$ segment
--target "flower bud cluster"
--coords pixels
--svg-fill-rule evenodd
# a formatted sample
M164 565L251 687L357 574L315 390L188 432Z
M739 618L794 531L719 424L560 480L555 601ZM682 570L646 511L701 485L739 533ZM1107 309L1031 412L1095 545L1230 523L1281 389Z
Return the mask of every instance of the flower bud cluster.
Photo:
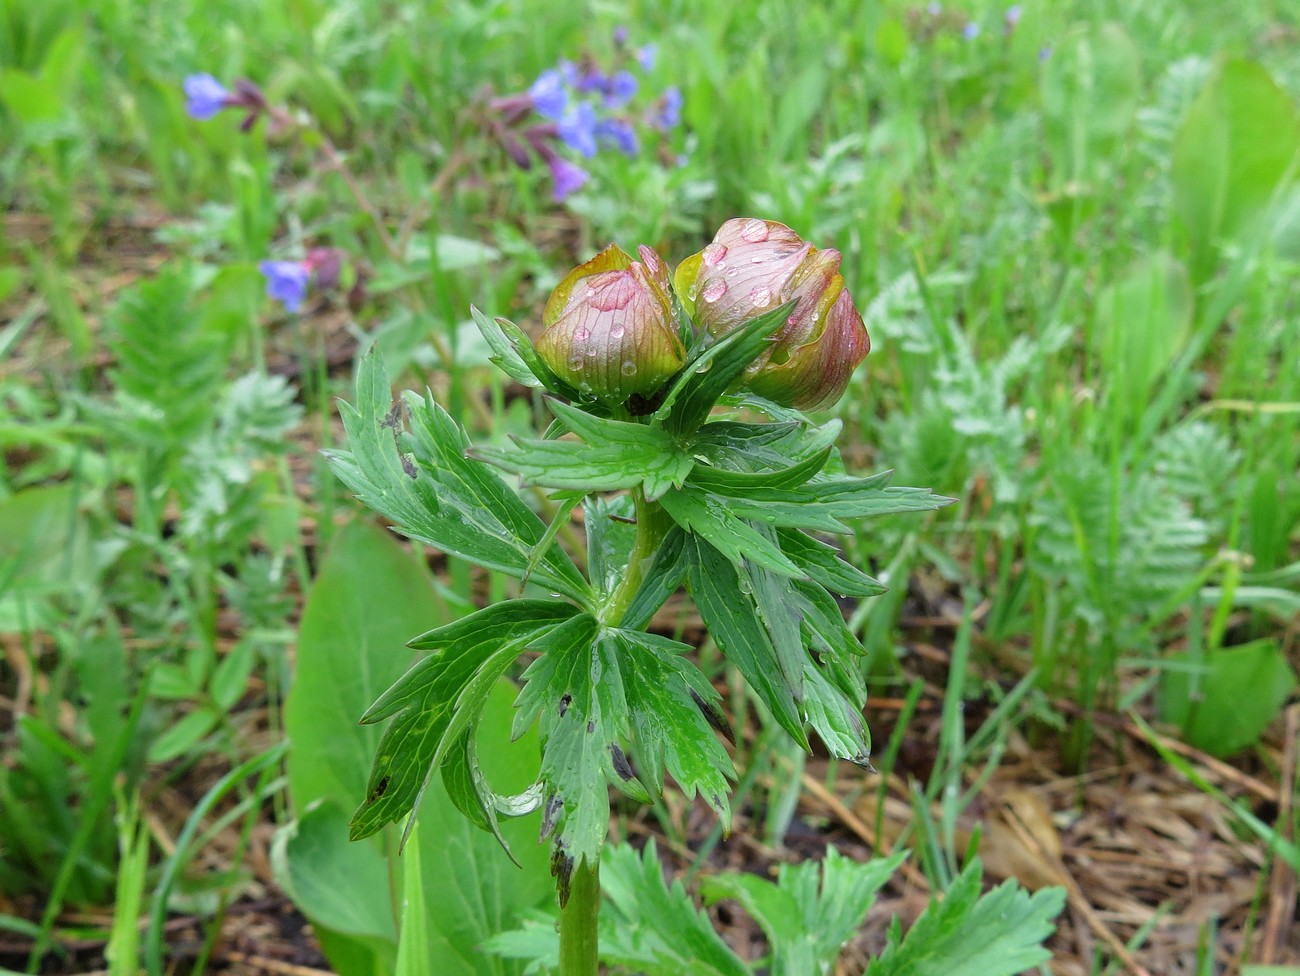
M651 396L680 370L688 357L679 333L672 295L695 327L702 343L719 340L764 314L792 302L788 317L740 379L740 388L778 404L804 409L825 409L842 397L853 371L871 349L868 334L840 273L841 253L832 249L819 250L783 224L752 218L738 218L725 222L709 245L677 266L670 289L664 261L649 247L638 248L639 262L613 245L565 277L547 302L537 351L546 365L569 385L595 397L622 401L632 395Z

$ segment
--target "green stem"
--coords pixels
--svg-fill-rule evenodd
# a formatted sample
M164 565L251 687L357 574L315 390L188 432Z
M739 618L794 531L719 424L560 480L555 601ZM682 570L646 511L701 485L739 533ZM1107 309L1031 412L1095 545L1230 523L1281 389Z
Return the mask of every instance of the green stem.
M614 627L620 624L643 579L645 571L672 523L666 516L660 504L646 499L642 488L638 487L633 490L637 535L622 581L601 614L603 624Z
M575 867L571 877L569 899L561 912L559 924L560 944L560 976L599 976L597 921L601 898L599 875L599 861L590 866L584 861Z
M568 901L561 910L559 927L560 941L560 976L598 976L598 933L597 924L601 898L598 861L590 865L585 860L575 868L571 877ZM647 500L640 487L633 490L637 528L636 539L622 581L601 614L602 624L614 628L620 624L644 576L644 570L661 543L671 523L658 503Z

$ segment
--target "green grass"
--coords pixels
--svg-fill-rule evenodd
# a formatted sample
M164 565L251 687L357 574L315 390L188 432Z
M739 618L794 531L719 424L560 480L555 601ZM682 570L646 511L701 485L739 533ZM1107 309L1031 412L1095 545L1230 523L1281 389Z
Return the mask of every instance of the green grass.
M996 4L929 11L924 3L607 4L536 9L525 2L0 0L0 448L0 628L23 653L0 671L6 710L0 783L0 845L28 852L0 864L0 890L55 904L157 896L158 877L139 878L142 834L68 820L68 808L106 809L119 784L128 799L214 755L234 766L265 750L236 706L265 703L273 736L287 685L295 603L340 512L355 510L314 453L336 440L331 399L352 386L324 357L343 335L378 342L485 440L529 427L535 404L508 397L467 324L470 304L536 329L547 292L567 269L608 242L656 245L672 263L702 246L722 219L746 213L784 221L820 246L836 246L876 347L840 406L845 456L854 468L897 467L896 483L930 486L959 503L932 516L895 519L849 540L855 563L888 573L893 590L854 613L877 691L901 696L913 680L898 628L910 575L924 571L981 608L971 664L1013 686L1032 670L1034 689L971 746L953 715L944 716L943 762L924 796L947 796L923 863L937 883L957 872L951 840L962 773L993 758L1009 724L1064 722L1063 769L1088 761L1091 723L1057 715L1053 698L1090 708L1153 707L1170 663L1204 677L1233 648L1267 637L1284 662L1294 662L1300 566L1300 187L1296 159L1300 13L1281 1L1030 4L1013 30ZM553 204L544 166L522 173L482 133L475 98L521 90L561 57L610 53L615 25L660 48L650 86L681 85L685 119L664 150L682 165L601 155L589 186L565 207ZM194 71L254 79L273 100L310 114L342 153L380 221L360 212L347 181L322 167L315 140L256 128L242 135L234 111L201 124L186 117L180 79ZM370 298L354 316L337 300L323 314L288 320L264 300L257 261L333 245L365 269ZM476 574L453 560L444 577L451 606L469 606ZM1213 748L1213 719L1254 703L1217 701L1208 734L1184 723L1193 744ZM769 827L779 837L791 798L776 797ZM295 373L289 386L265 377L266 364ZM19 702L20 675L42 677ZM1287 666L1270 679L1285 698Z

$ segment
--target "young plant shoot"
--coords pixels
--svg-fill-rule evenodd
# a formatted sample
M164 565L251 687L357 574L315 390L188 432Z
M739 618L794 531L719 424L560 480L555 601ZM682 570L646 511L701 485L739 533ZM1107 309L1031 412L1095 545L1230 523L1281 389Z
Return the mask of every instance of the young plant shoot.
M712 637L777 723L806 749L811 726L833 756L865 764L870 753L858 643L844 621L837 597L865 598L884 589L822 540L855 518L934 509L948 502L925 489L890 486L888 473L862 479L844 474L835 449L838 421L815 425L798 411L834 405L870 347L866 329L840 274L838 251L817 249L780 223L734 218L672 275L655 251L640 246L637 259L612 245L564 278L547 301L536 345L514 323L473 313L500 366L516 382L545 391L554 422L540 436L505 447L476 447L430 396L407 393L394 405L383 362L373 353L361 366L356 404L341 406L351 451L332 456L337 473L358 497L414 540L530 584L526 595L493 605L413 639L411 647L431 651L374 704L362 721L390 721L350 833L358 839L413 815L435 771L464 815L499 837L499 820L540 810L561 906L561 973L595 975L600 856L610 819L608 784L642 803L663 791L667 773L689 798L700 794L727 824L733 765L716 732L730 735L715 689L690 659L691 647L647 630L657 609L684 584ZM479 771L474 732L489 690L524 652L534 655L516 703L515 734L539 721L542 750L540 780L522 795L499 796ZM587 573L555 541L558 527L579 504L585 516ZM560 511L549 528L497 472L552 492Z

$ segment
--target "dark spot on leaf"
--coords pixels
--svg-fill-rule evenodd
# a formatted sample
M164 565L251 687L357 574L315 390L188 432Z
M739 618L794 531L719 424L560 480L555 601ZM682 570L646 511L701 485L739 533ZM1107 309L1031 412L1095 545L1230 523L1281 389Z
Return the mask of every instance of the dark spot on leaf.
M391 428L395 433L399 429L402 415L403 403L400 398L394 400L392 408L381 423L381 427Z
M561 697L559 701L559 714L562 718L566 714L568 709L572 702L572 695L566 692Z
M384 775L379 781L369 795L367 802L372 804L384 795L390 782L390 776Z
M634 777L634 773L625 754L621 748L617 743L611 743L609 747L611 756L612 765L617 775L625 781L631 781Z
M608 517L610 521L632 525L638 524L635 518L614 514L609 514Z
M592 734L595 732L596 726L594 719L588 721L587 726L587 733Z
M552 835L556 828L560 814L563 808L563 799L557 794L552 794L547 798L543 811L543 815L540 827L539 842L544 841Z
M718 731L732 744L736 744L734 732L725 717L715 708L698 695L692 688L689 692L692 699L710 724Z

